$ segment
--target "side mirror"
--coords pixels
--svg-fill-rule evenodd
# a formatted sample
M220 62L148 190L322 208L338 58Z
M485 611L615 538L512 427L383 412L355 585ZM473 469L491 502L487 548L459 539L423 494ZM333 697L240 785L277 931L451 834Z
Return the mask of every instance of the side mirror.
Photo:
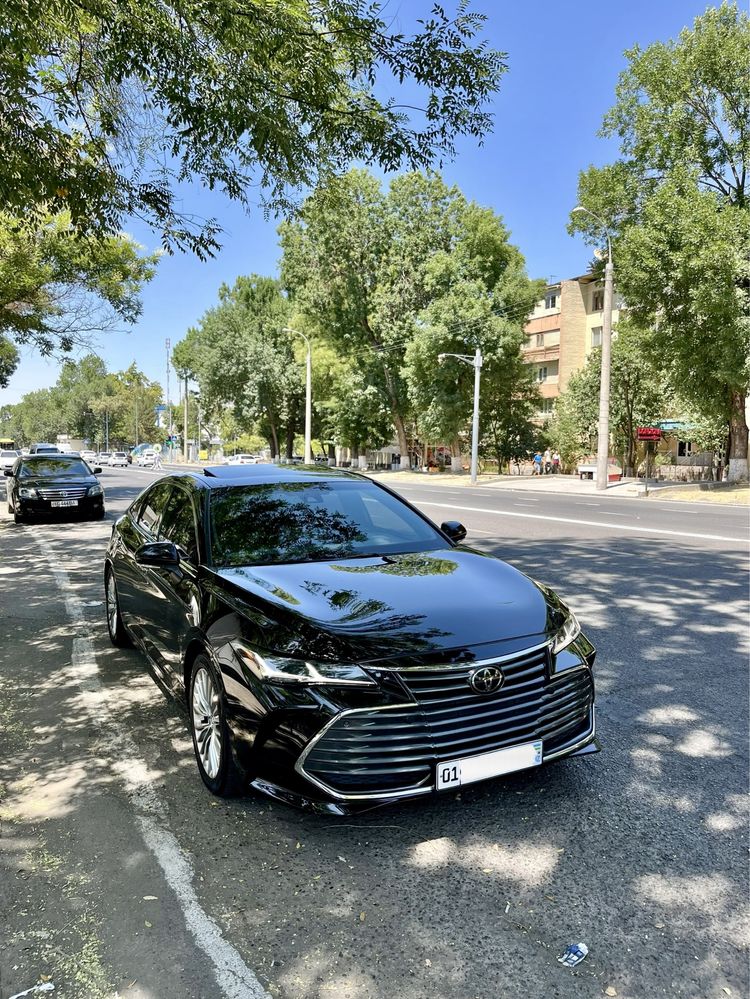
M180 561L176 546L171 542L155 542L145 544L138 548L135 554L135 559L138 564L142 565L166 568L176 568Z
M7 466L4 470L4 475L8 477L12 476L13 472L12 473L12 468L7 468Z
M455 543L458 543L466 537L467 531L463 524L457 521L448 521L441 524L441 530L449 539Z
M93 470L93 474L97 475L102 473L102 471L103 471L101 467L96 466Z

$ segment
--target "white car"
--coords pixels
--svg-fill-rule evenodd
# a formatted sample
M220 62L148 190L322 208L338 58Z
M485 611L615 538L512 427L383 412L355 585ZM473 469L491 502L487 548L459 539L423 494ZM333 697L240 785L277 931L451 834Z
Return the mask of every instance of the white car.
M97 453L91 449L81 450L80 454L81 458L85 461L90 465L96 464Z
M98 453L96 460L97 465L103 466L108 464L111 456L111 452L107 451L103 451Z
M137 465L145 467L146 466L153 465L156 457L156 452L152 449L146 449L138 454L137 459Z
M128 457L126 452L120 451L114 451L111 455L107 464L111 467L127 467L128 463Z
M21 456L21 452L17 450L2 449L0 452L0 469L4 469L12 467L17 458Z
M236 465L253 464L258 463L259 458L255 455L249 454L237 454L232 456L228 459L227 464L232 465Z

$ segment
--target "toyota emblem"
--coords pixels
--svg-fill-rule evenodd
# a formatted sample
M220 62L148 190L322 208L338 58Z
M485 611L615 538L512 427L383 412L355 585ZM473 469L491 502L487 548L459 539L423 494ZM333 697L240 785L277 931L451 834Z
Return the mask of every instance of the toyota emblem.
M479 694L489 694L494 693L502 687L505 679L503 673L498 667L492 666L488 666L476 670L469 676L469 683L473 691Z

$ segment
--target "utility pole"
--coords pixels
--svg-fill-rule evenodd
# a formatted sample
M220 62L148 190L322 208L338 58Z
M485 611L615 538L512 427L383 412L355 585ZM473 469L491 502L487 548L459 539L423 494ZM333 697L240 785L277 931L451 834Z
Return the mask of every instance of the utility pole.
M107 409L105 409L105 451L109 451L109 415Z
M189 396L188 389L188 377L186 373L184 377L184 393L183 432L183 449L185 462L188 462L189 458L188 449L188 414L189 410L188 401Z
M167 367L166 368L166 402L168 414L169 454L169 460L172 461L172 448L173 422L170 399L170 375L171 359L170 355L171 341L168 337L165 342L166 346Z
M446 357L453 357L474 367L474 394L472 428L471 459L471 484L475 485L477 481L478 459L479 413L480 387L480 376L483 360L480 349L476 348L474 356L451 353L442 353L438 355L438 360L441 364Z
M304 463L308 465L312 464L311 435L311 406L312 402L311 395L311 344L308 336L295 329L284 327L283 332L294 334L300 337L305 341L306 347L306 390L305 413L305 432L304 455Z
M608 488L610 387L611 381L611 346L613 299L613 264L610 232L602 220L592 212L581 206L577 206L572 212L582 212L591 216L600 226L607 238L607 262L605 266L605 280L602 325L600 399L598 425L596 488L599 492Z

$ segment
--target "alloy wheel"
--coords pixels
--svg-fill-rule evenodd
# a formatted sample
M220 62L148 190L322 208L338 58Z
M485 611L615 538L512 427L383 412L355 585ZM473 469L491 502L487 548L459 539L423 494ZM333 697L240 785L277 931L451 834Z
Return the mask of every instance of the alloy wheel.
M201 666L196 672L193 683L192 706L192 718L197 750L201 765L207 776L212 780L216 778L220 769L222 754L222 731L218 692L209 671Z

